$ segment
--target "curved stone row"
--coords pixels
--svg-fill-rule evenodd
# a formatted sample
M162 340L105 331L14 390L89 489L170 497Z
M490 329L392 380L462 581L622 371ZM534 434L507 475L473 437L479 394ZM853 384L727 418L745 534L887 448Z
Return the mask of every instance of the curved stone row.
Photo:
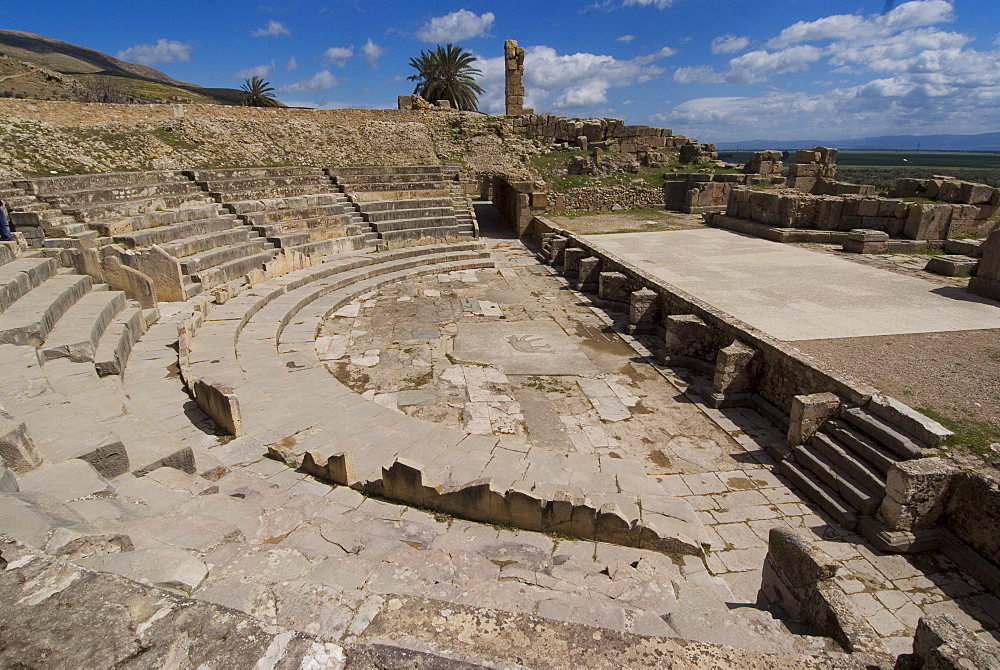
M240 431L267 444L272 455L324 479L402 502L471 519L668 552L701 555L711 543L693 509L686 502L670 496L635 463L616 459L575 455L572 459L536 447L523 454L500 447L498 439L442 427L387 409L354 393L329 374L315 350L315 338L323 319L356 297L386 284L427 272L437 273L484 266L480 260L454 260L452 251L431 266L424 257L383 260L373 266L344 263L312 268L261 284L220 306L199 312L182 327L181 368L190 386L201 388L206 404L220 409L222 424L242 427ZM211 394L206 379L223 391Z

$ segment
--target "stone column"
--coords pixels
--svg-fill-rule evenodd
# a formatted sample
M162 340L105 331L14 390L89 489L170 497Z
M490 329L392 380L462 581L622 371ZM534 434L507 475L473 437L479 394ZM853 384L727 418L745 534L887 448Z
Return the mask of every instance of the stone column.
M516 40L507 40L504 47L505 63L505 99L507 116L522 116L524 108L524 89L522 81L524 69L524 49L519 47Z

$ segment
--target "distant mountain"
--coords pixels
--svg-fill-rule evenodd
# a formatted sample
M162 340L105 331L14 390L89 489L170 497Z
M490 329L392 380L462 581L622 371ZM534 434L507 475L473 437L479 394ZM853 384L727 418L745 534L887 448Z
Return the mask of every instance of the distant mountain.
M0 29L0 53L9 58L69 76L80 81L87 81L89 77L112 78L130 93L139 91L158 100L183 100L195 102L211 102L225 104L237 104L242 100L243 92L238 89L216 88L204 88L192 83L176 80L151 67L120 60L99 51L44 36L26 32ZM6 82L10 87L18 82L9 77ZM154 84L152 88L138 86L143 82ZM29 91L27 97L33 97Z
M972 135L891 135L851 139L833 140L804 139L800 140L774 140L758 139L736 142L721 142L716 144L719 151L777 149L782 150L791 150L804 149L820 146L833 147L842 150L890 150L912 151L916 150L945 151L1000 152L1000 132Z

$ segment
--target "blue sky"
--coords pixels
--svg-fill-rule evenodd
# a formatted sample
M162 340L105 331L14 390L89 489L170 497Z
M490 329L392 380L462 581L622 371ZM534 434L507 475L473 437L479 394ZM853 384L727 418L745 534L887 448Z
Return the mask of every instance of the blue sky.
M239 87L245 77L260 74L277 89L279 99L289 104L316 107L395 107L396 96L412 92L410 58L438 43L456 42L481 58L482 111L502 113L504 39L516 39L527 49L525 82L528 106L566 116L611 116L663 127L709 142L751 139L833 139L885 134L965 134L1000 131L1000 0L657 0L469 1L267 0L263 3L214 0L131 3L45 0L5 3L3 28L43 34L155 67L173 77L211 87Z

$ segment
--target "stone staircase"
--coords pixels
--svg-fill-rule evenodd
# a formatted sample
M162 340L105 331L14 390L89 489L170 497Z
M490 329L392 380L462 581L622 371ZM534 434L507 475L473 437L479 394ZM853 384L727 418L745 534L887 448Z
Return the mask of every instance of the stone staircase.
M781 472L809 498L818 504L845 528L854 529L862 519L875 517L885 495L887 473L894 463L926 455L930 446L867 408L843 406L837 418L826 421L808 443L792 448L792 457L781 462Z
M329 177L320 168L300 167L249 168L184 171L186 175L197 183L215 199L258 234L280 249L292 249L308 255L317 253L323 255L362 248L372 245L376 237L350 202L332 183Z
M109 290L105 284L94 284L90 276L80 275L58 268L55 259L40 256L38 251L18 255L16 245L2 244L0 250L0 286L0 368L8 381L0 391L5 427L18 424L29 439L8 443L5 461L15 452L23 474L41 477L52 468L64 469L86 465L104 477L115 477L127 472L143 472L166 464L193 470L192 448L161 437L154 426L143 425L127 412L128 398L113 392L137 340L158 317L158 312L127 300L123 292Z
M388 249L398 247L476 237L476 232L471 207L459 181L457 168L450 166L417 166L397 167L378 166L331 168L326 170L341 189L351 200Z

